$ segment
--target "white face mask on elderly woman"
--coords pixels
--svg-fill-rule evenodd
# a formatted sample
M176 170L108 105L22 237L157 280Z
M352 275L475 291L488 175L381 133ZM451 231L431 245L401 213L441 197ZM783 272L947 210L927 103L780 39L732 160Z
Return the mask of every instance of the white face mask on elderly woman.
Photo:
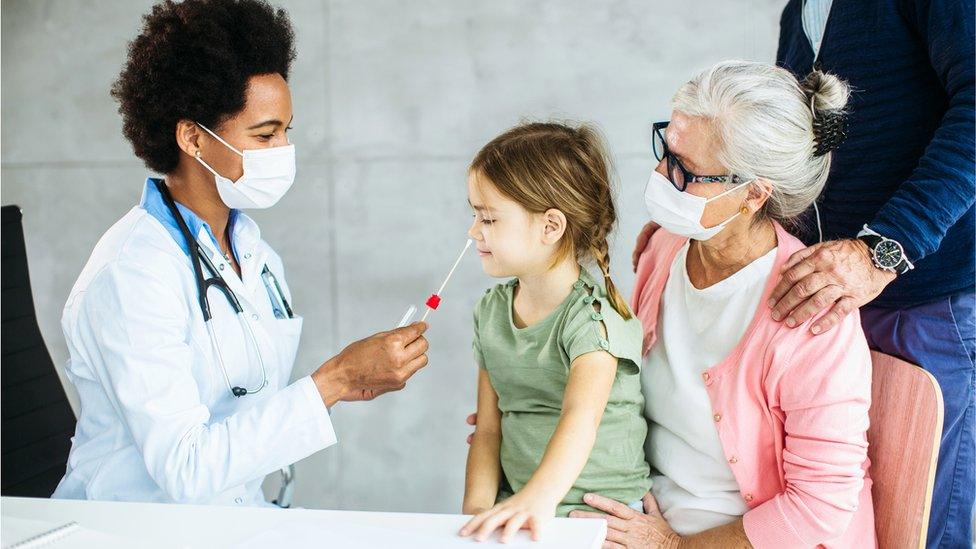
M654 170L646 185L644 195L646 208L651 220L669 232L695 240L704 241L708 240L720 232L741 213L737 212L729 218L713 227L707 228L700 223L707 203L748 186L751 182L736 186L720 194L708 199L685 192L678 191L667 177Z
M214 175L218 192L224 204L233 209L263 209L271 207L279 201L293 184L296 171L295 148L293 144L265 149L246 149L242 152L229 144L212 131L201 124L196 124L224 145L243 157L243 175L235 182L222 176L201 158L198 149L195 159Z

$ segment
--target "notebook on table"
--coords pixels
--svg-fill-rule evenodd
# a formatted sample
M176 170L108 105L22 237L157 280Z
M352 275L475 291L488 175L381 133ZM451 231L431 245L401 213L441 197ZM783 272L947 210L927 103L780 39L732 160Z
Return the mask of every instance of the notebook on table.
M6 516L0 517L0 543L3 549L28 549L43 548L62 549L95 547L109 549L120 549L133 547L132 541L86 528L73 521L59 523Z

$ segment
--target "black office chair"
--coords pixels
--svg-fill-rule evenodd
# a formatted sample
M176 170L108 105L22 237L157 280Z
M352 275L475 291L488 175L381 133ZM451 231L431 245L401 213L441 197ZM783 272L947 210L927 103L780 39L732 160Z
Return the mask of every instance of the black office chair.
M2 456L0 460L0 493L4 496L49 497L64 474L72 435L75 428L75 418L38 327L29 279L26 251L21 221L22 215L19 206L5 206L0 209L0 282L2 293L0 300L0 407Z

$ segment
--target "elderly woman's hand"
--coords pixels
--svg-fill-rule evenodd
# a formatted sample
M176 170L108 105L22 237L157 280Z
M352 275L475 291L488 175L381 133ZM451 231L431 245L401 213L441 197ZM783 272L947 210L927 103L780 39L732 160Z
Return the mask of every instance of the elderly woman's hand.
M650 239L660 226L654 222L648 222L643 228L637 238L635 248L632 254L632 259L633 269L636 274L640 256L646 248Z
M874 299L895 278L895 274L878 268L873 264L867 244L857 239L822 242L796 252L783 267L783 276L771 293L769 302L774 320L786 319L787 326L795 327L824 310L830 310L811 327L813 334L820 334L834 327L849 313Z
M641 513L624 504L596 494L587 494L583 497L585 503L607 514L579 511L570 512L570 518L605 518L608 524L607 537L602 549L654 549L658 548L673 549L679 547L680 537L670 527L661 514L653 496L649 491L643 499L645 513Z

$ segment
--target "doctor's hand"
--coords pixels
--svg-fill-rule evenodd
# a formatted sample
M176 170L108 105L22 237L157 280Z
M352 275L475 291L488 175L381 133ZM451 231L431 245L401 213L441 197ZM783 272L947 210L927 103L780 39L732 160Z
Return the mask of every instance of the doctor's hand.
M428 341L422 336L428 326L423 322L418 322L405 327L379 333L351 344L334 357L319 367L311 376L328 408L340 401L353 401L370 400L382 394L403 389L411 376L428 363Z

